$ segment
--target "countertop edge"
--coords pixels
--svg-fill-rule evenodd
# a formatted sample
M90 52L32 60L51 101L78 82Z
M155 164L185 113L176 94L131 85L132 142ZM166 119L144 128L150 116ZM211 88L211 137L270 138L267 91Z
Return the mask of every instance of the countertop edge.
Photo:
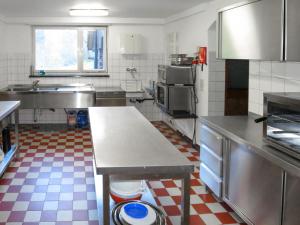
M20 107L21 104L20 101L2 101L3 103L7 102L11 103L15 103L14 105L10 106L11 107L7 110L1 115L0 116L0 121L2 121L4 119L13 112Z
M204 117L200 117L199 122L210 127L224 136L237 142L251 147L254 151L254 152L258 154L267 160L275 164L280 167L284 170L295 175L296 176L300 177L300 162L292 157L288 156L288 155L276 150L270 146L267 145L267 144L262 147L249 142L249 141L244 139L220 126L208 120ZM249 117L253 118L255 117L251 116ZM270 152L268 151L273 151L275 152Z

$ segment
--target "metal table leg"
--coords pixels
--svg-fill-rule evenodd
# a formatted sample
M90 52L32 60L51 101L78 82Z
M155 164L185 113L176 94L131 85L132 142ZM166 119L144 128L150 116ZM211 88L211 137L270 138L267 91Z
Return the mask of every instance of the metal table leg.
M110 203L109 186L110 186L109 181L110 183L109 175L103 175L103 184L102 182L103 188L103 225L110 225Z
M181 223L182 225L186 225L189 224L190 210L190 174L188 173L186 174L185 174L182 180L182 185L181 190L182 194L181 205L181 209L182 213L181 218Z
M15 144L17 149L16 156L19 157L19 110L17 110L19 109L15 110L14 114L15 126Z

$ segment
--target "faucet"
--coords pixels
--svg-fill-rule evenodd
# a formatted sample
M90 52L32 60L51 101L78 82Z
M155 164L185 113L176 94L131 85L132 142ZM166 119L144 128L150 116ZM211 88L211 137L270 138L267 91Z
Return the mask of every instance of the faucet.
M39 80L35 80L34 82L33 80L32 86L33 90L37 90L39 85L40 80L39 82Z

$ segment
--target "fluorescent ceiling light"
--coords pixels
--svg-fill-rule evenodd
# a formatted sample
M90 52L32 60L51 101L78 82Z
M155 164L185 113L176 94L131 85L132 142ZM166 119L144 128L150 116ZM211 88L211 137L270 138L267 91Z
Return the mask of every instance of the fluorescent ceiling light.
M84 16L91 17L104 16L108 16L109 12L108 9L70 9L69 13L70 13L71 16Z

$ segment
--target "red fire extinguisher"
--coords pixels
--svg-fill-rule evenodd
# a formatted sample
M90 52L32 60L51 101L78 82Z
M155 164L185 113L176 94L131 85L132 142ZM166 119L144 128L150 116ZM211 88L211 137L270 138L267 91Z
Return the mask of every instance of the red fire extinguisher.
M199 64L201 64L201 69L203 72L203 66L206 65L207 65L207 47L199 47L198 56L199 60Z

